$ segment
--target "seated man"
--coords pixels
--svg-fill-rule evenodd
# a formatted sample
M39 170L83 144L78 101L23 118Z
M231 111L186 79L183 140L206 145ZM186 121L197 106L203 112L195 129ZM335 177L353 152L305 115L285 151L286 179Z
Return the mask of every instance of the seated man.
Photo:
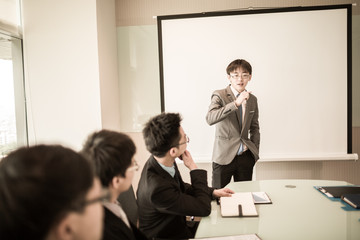
M105 212L103 240L114 239L147 239L128 218L124 211L117 200L120 194L127 191L130 188L135 171L139 169L134 159L136 148L133 142L127 135L113 131L101 130L90 135L86 141L82 150L81 153L90 160L94 164L96 173L100 178L102 185L112 193L112 196L110 200L103 203Z
M101 240L103 212L100 201L109 196L108 191L106 195L102 192L99 180L94 178L93 170L89 162L80 155L72 150L59 146L52 146L41 145L37 146L19 148L0 161L0 239L82 239Z
M186 216L206 216L210 214L212 197L230 196L234 192L226 188L215 190L207 186L207 171L198 169L190 154L186 149L189 140L180 124L181 118L179 114L175 113L163 113L150 119L143 130L143 135L147 149L152 154L144 166L139 183L137 193L137 198L139 210L139 218L140 228L149 238L180 239L193 238L196 230L189 227L186 221ZM191 185L183 182L175 161L176 158L181 159L186 167L190 170L191 181Z

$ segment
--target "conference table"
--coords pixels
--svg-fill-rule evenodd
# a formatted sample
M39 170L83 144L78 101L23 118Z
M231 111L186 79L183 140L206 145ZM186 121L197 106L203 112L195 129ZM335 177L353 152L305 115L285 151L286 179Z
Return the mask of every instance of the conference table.
M266 192L272 201L272 204L255 204L259 217L222 217L220 213L220 207L214 200L212 203L212 210L210 215L201 219L195 238L204 238L252 234L256 234L263 240L279 240L283 239L300 240L333 240L360 240L360 210L355 209L338 199L329 198L313 187L316 186L333 186L352 185L343 181L313 180L263 180L259 181L231 182L226 186L236 192Z

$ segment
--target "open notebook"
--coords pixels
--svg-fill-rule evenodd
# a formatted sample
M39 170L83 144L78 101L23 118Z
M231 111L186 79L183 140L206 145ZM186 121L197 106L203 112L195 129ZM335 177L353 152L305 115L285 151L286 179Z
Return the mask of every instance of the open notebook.
M231 197L221 197L220 200L221 215L224 217L228 217L241 216L245 217L248 216L258 216L258 215L254 202L253 196L251 192L240 192L234 194L233 193Z

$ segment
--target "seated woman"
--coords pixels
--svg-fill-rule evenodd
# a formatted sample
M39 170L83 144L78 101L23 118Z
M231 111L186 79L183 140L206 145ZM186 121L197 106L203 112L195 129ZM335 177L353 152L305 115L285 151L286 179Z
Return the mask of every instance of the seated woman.
M97 240L101 239L103 210L100 201L109 197L109 194L104 195L99 180L95 178L91 164L79 154L67 148L60 146L39 145L37 146L19 148L0 161L0 239L55 239L82 239Z

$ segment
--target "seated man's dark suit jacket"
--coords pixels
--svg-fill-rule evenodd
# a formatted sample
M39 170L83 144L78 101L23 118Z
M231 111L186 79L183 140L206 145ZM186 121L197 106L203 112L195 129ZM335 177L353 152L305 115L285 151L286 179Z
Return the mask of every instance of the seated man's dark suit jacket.
M137 197L139 216L139 229L149 238L176 239L183 239L192 238L194 234L190 230L187 226L186 221L186 216L208 216L211 211L211 207L212 193L214 189L208 187L207 182L207 172L204 170L196 170L190 171L191 181L191 185L183 182L175 162L175 176L174 178L162 168L152 155L146 163L143 169L139 183L137 193Z
M131 229L124 223L122 219L121 219L105 207L104 208L104 223L103 236L103 240L134 240L138 239L143 240L147 240L146 236L135 226L130 222Z

